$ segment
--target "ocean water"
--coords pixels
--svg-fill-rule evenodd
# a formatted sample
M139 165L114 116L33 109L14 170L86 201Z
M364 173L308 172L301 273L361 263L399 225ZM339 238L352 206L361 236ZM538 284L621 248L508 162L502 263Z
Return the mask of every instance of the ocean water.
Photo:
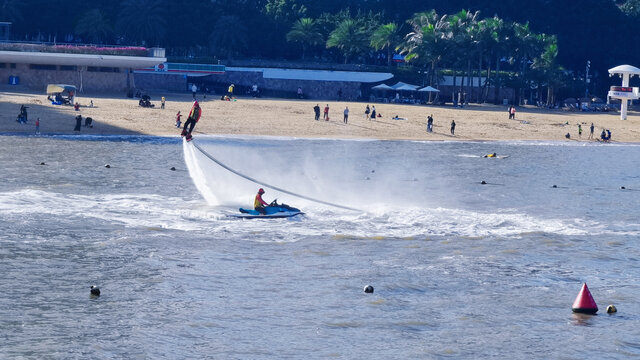
M202 137L187 145L178 138L148 137L93 137L71 136L35 137L1 136L0 147L0 358L41 359L98 358L333 359L486 359L617 359L640 358L640 193L639 146L628 144L596 144L553 142L419 142ZM268 190L264 197L301 208L305 216L278 220L240 220L227 216L251 204L258 186ZM583 282L587 283L600 309L597 316L574 315L570 308ZM194 144L232 170L268 185L358 211L316 203L254 183L228 171L205 156ZM89 296L90 285L100 286L103 295L95 299ZM480 157L493 151L508 158L488 159ZM614 303L619 312L609 316L604 309ZM375 288L373 295L362 292L367 283Z

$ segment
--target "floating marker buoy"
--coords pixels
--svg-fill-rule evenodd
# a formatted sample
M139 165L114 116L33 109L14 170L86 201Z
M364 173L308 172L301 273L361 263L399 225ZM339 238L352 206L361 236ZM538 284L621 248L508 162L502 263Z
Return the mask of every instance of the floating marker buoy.
M576 313L594 314L599 310L588 288L586 283L584 283L581 289L572 306L572 311Z
M172 171L176 171L176 168L175 167L171 167L170 170Z
M41 162L40 165L46 165L45 162Z
M485 182L487 181L482 180L484 181L481 181L481 185L482 183L483 185L488 183Z
M623 190L627 188L625 186L621 186L621 190L622 188Z
M557 185L553 185L552 188L557 188Z
M106 163L105 168L110 168L111 167L108 163L107 165Z
M375 170L373 170L370 172L375 173Z
M91 285L90 292L92 296L100 296L100 289L96 286Z
M366 285L364 288L364 292L367 293L372 293L374 292L374 288L370 285Z
M616 307L613 305L608 305L606 309L606 312L610 314L612 313L616 313L617 311Z

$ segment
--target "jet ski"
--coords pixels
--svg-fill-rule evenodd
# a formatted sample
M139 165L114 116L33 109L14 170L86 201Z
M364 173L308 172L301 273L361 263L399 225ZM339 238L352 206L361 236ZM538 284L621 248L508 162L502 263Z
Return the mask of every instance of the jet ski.
M283 203L282 204L278 204L276 199L263 209L265 209L265 214L261 214L258 210L252 209L239 208L240 214L234 214L228 215L233 217L246 219L269 218L286 218L305 214L298 209Z

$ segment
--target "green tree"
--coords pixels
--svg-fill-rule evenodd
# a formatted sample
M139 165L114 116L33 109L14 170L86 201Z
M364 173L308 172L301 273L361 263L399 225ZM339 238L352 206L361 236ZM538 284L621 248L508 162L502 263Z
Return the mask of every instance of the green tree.
M388 66L391 66L392 54L392 50L394 50L398 47L402 40L403 36L400 32L400 28L397 24L393 23L389 23L380 26L375 30L371 36L370 40L370 44L374 49L379 50L387 49L387 58Z
M369 43L367 34L361 25L356 21L352 19L347 19L338 24L336 29L332 31L326 43L327 48L337 47L343 54L346 64L350 58L358 54L364 53L367 48Z
M563 76L564 72L562 68L557 62L558 50L557 38L554 36L549 36L542 34L542 41L544 44L544 49L540 56L534 59L532 66L532 69L537 70L540 74L543 81L538 87L539 89L544 83L547 87L547 93L546 102L547 106L553 105L556 101L555 97L557 88L563 85Z
M75 28L76 34L83 36L88 40L92 42L99 43L107 42L113 32L113 28L100 9L92 9L82 15Z
M429 76L429 85L438 88L438 66L447 52L451 43L452 33L449 28L446 15L439 15L434 9L428 12L416 13L408 22L413 30L405 36L405 41L401 46L401 52L406 55L406 61L416 63L420 65L427 65L430 67ZM429 93L429 101L431 101L431 93Z
M135 43L155 46L160 44L166 33L166 22L164 16L164 10L166 6L165 0L125 0L122 5L117 24L117 28L120 35L126 39Z
M291 30L287 33L286 38L288 42L299 42L302 46L302 59L305 59L305 55L307 46L315 46L324 42L324 39L315 20L308 18L302 18L295 22Z
M626 0L620 7L621 11L626 15L632 17L636 17L640 16L640 0Z
M247 37L248 39L248 28L242 24L241 20L236 16L221 16L215 24L214 29L209 38L209 42L213 53L222 56L226 56L227 58L231 58L242 53L247 50L248 46Z

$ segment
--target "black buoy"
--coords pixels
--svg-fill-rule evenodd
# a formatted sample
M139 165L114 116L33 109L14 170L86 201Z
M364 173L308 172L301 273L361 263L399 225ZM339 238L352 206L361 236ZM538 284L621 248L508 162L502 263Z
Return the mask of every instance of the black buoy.
M108 163L107 165L106 163L105 168L110 168L111 167Z
M176 168L175 167L171 167L170 170L172 171L176 171Z
M100 296L100 289L96 286L91 285L90 292L92 296Z
M373 170L370 172L375 173L375 170Z
M370 285L366 285L364 288L364 292L367 293L372 293L374 292L374 288Z
M486 183L487 185L486 181L482 180L484 181L481 181L481 184L485 185Z
M622 188L623 190L627 188L625 186L621 186L621 190Z
M45 162L41 162L40 165L46 165Z
M553 185L552 188L557 188L557 185Z

